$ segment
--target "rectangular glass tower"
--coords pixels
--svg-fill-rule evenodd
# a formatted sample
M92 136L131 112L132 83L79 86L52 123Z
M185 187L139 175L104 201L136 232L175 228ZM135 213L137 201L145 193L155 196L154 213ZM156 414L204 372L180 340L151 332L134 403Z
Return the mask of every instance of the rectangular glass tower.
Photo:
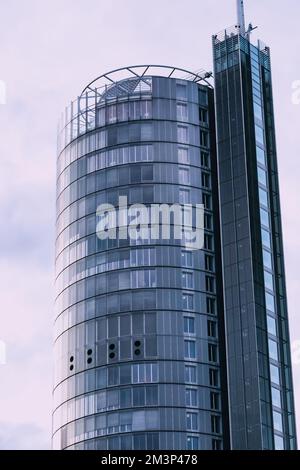
M224 296L230 437L232 449L296 449L296 438L285 278L274 122L270 52L260 41L254 46L240 25L213 36L218 166L221 234L222 266L224 282Z

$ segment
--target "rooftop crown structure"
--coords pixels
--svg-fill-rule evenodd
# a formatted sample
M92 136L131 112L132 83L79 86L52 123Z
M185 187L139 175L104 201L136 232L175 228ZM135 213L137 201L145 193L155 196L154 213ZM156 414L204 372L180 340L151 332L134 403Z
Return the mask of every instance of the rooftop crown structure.
M244 1L242 0L236 0L237 4L237 20L238 20L237 24L240 29L240 33L241 35L245 35L246 30L245 27L245 22L244 5Z

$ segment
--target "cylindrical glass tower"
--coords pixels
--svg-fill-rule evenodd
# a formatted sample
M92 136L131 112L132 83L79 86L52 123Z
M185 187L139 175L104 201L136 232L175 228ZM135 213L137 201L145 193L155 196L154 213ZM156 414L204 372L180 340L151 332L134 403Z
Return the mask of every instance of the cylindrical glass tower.
M223 445L221 411L222 403L219 352L219 336L216 267L216 231L213 211L217 195L215 167L212 90L202 76L169 67L142 66L123 69L103 76L87 87L81 96L66 110L60 130L57 169L56 313L55 326L55 352L56 360L54 393L53 440L54 448L63 449L221 449ZM102 203L118 204L119 196L126 196L129 204L178 203L205 204L205 241L203 250L188 250L179 240L132 240L128 239L101 240L96 236L97 208Z

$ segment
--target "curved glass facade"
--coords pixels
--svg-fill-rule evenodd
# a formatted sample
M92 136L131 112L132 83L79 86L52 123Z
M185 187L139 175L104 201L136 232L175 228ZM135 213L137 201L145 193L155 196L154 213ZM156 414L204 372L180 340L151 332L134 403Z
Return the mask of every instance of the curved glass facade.
M67 110L64 127L60 132L57 171L56 311L55 328L55 371L53 433L54 448L63 449L219 449L223 447L221 383L219 348L218 301L216 294L219 285L216 276L216 211L214 167L215 163L213 121L211 102L213 92L208 86L189 80L145 75L142 80L130 78L117 82L100 92L93 92L93 104L88 103L90 95L84 95ZM135 240L101 240L96 236L97 208L102 203L117 205L119 196L127 196L129 204L176 203L205 204L205 241L203 250L187 250L179 240ZM85 99L85 112L80 112Z

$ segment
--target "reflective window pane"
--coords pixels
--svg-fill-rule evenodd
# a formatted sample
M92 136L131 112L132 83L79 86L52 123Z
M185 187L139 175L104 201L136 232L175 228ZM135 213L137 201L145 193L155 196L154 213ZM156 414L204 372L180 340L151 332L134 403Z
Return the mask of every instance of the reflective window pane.
M268 196L267 191L266 191L261 188L259 188L259 198L260 204L264 205L264 206L268 207Z
M275 300L274 296L268 293L265 294L266 302L266 308L270 311L274 313L275 313Z
M275 439L274 437L275 443L275 450L284 450L284 441L282 437L280 436L275 435Z
M264 266L269 269L272 269L272 262L271 255L268 251L264 250L263 251L263 258Z
M198 440L199 438L195 436L187 436L187 450L197 450L198 448Z
M272 402L273 406L275 406L279 408L281 408L281 394L279 390L273 387L272 388Z
M260 211L261 220L261 224L268 228L270 227L269 217L269 213L264 209L261 208Z
M267 325L268 333L273 335L275 336L277 335L276 326L276 320L268 315L267 318Z
M262 110L261 106L260 106L256 103L254 101L254 114L256 118L262 121L263 119Z
M261 147L256 147L257 161L262 164L265 165L266 161L265 160L265 151L260 148Z
M270 370L271 380L272 382L279 385L280 384L279 369L278 367L272 364L270 366Z
M270 248L271 248L271 239L270 234L267 230L263 229L261 231L262 238L262 242L265 247Z
M267 176L266 171L262 170L264 169L258 168L258 179L259 183L263 184L265 187L267 184Z
M256 140L258 144L260 144L264 145L264 132L262 128L260 126L256 125L255 124L255 128Z
M191 317L184 317L184 333L190 334L194 334L195 332L195 318Z
M273 275L266 271L264 271L264 275L265 285L266 288L273 291L274 290L273 279Z
M270 339L268 340L269 348L269 355L271 359L278 361L278 346L276 342L274 340Z
M283 431L283 429L282 414L277 412L278 411L273 411L273 417L274 429L281 432Z

